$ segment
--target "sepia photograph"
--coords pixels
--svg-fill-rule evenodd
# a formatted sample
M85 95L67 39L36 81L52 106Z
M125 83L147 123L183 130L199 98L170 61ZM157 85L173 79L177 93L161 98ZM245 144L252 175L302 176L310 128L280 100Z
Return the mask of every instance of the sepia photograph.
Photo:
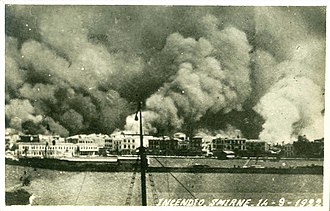
M298 207L325 208L325 187L324 155L328 153L324 146L326 47L326 6L272 6L216 5L133 5L96 5L90 4L53 5L49 4L4 4L4 109L5 160L3 170L5 184L4 203L7 208L26 206L136 206L219 207Z

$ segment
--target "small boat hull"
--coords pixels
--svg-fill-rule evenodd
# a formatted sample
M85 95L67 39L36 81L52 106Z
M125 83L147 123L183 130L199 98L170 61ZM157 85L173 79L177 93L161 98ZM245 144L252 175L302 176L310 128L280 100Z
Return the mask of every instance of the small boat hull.
M75 158L77 159L72 158L64 159L66 158L61 159L49 158L21 158L18 160L14 160L6 159L6 164L15 165L26 166L36 168L50 169L54 170L67 171L89 171L110 172L133 171L139 169L140 165L139 161L136 159L122 161L119 159L88 159Z

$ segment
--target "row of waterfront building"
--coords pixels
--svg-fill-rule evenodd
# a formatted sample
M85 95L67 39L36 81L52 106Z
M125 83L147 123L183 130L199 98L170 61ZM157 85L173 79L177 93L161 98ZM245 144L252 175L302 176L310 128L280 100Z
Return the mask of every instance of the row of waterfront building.
M65 138L55 135L6 135L6 145L8 150L15 151L16 156L35 157L64 157L87 156L95 156L100 155L105 156L111 154L127 155L132 154L137 154L140 146L140 135L135 133L126 131L119 131L109 135L99 134L81 135L77 135ZM143 142L148 154L157 155L194 155L217 156L223 152L235 154L239 156L258 156L276 154L280 153L286 157L290 157L294 156L294 145L289 144L278 146L272 146L266 142L261 140L249 139L238 137L228 137L218 136L210 138L206 138L201 136L196 136L189 138L183 133L175 133L172 137L166 136L158 137L147 135L143 135Z

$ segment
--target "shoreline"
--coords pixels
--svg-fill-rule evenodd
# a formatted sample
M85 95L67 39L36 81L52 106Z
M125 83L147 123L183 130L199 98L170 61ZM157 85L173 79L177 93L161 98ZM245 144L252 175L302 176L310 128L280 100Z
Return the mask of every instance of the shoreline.
M269 161L269 164L263 166L261 165L254 165L248 166L244 165L235 165L234 161L247 161L245 160L228 160L224 161L220 160L214 160L218 163L226 162L232 165L230 166L210 166L207 161L202 164L195 163L192 165L187 165L183 163L177 167L177 161L175 166L165 160L166 165L158 163L162 165L156 165L155 161L147 167L147 172L158 172L162 173L171 172L194 173L229 173L262 174L310 174L323 175L323 165L309 164L294 166L280 166L280 163L276 163L278 166L271 166L272 161ZM89 160L83 161L84 160L76 161L74 160L54 159L27 158L29 159L14 160L6 159L5 164L10 165L23 166L35 168L63 171L74 172L82 172L86 171L95 172L135 172L140 171L140 164L137 160L133 161L131 160L127 162L123 160L116 162L109 162L104 160L94 161ZM169 161L176 161L171 158L170 157ZM194 158L190 163L195 161ZM157 158L156 162L160 162ZM214 161L210 159L209 162ZM311 161L310 159L305 161ZM265 164L265 161L261 162Z

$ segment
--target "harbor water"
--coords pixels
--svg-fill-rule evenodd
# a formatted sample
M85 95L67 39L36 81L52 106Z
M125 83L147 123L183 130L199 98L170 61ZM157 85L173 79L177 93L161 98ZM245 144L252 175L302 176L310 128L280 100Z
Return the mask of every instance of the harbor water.
M292 206L299 200L305 199L312 200L322 199L323 195L323 175L292 175L270 174L229 174L207 173L147 173L147 197L148 205L152 206L158 204L163 200L191 199L198 200L204 200L203 205L209 205L215 199L226 199L230 200L235 199L239 200L248 199L255 205L260 200L268 199L268 206L278 206L278 201L284 200L293 204L284 204L284 206ZM6 165L6 191L10 192L16 189L23 189L35 196L34 205L45 205L49 206L60 205L99 206L137 206L141 205L140 174L131 172L70 172L42 169L36 169L20 166ZM20 179L25 170L31 177L31 181L30 185L22 187Z

